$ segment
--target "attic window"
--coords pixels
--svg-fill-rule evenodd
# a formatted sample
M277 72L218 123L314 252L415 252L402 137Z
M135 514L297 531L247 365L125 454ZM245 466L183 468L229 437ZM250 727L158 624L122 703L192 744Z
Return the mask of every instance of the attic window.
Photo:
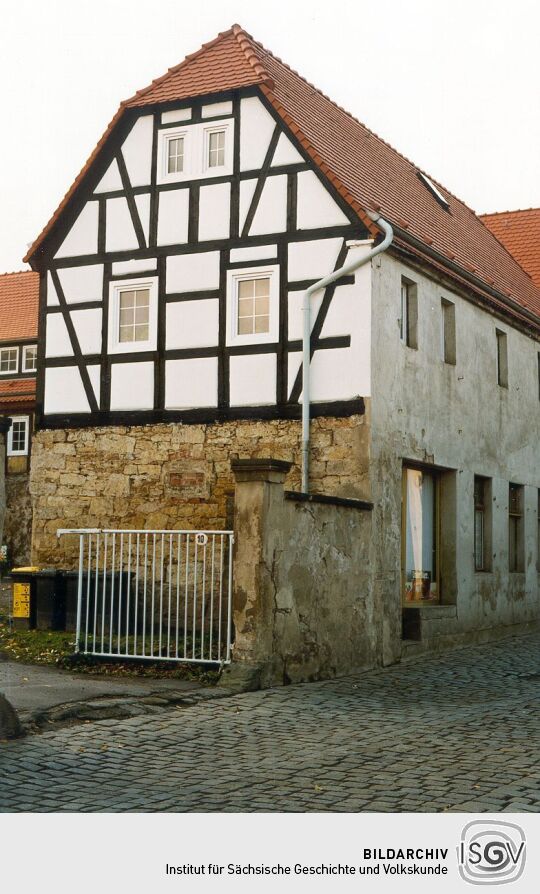
M417 169L417 175L422 182L431 193L437 201L445 210L449 210L449 202L445 198L440 191L428 177Z

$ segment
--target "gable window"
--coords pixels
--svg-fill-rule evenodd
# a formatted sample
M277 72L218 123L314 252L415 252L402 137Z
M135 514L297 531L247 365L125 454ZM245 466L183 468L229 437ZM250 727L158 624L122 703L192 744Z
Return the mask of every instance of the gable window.
M456 365L456 335L455 312L455 304L443 298L441 299L442 321L442 358L446 364Z
M508 388L508 359L507 334L496 328L497 365L497 382L500 387Z
M111 282L109 317L109 351L116 353L125 353L156 349L157 343L157 277L140 282L133 280Z
M417 288L416 284L402 277L401 284L401 303L400 326L400 338L406 346L417 349L418 345L418 317Z
M524 526L523 503L523 495L524 489L522 485L510 483L509 488L509 572L520 572L524 570Z
M7 374L18 371L18 363L19 351L18 347L0 348L0 374L6 375Z
M279 336L279 267L273 266L239 270L228 271L227 309L228 329L228 344L248 342L255 343L277 341Z
M208 167L222 167L225 163L225 131L221 130L219 131L209 132L208 143Z
M17 417L12 417L12 425L8 432L7 445L7 456L19 456L28 454L29 426L29 416L19 416Z
M23 348L22 372L35 372L37 369L37 345L28 345Z
M230 118L210 123L204 122L161 128L158 135L157 183L178 182L195 179L202 179L225 174L233 174L233 154L234 120Z
M167 174L183 172L184 167L184 137L177 137L169 138L167 141Z

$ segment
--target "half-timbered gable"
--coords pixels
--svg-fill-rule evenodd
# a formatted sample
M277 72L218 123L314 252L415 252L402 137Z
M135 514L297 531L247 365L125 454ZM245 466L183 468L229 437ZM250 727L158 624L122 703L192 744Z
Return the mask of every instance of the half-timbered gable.
M45 239L38 262L42 275L43 376L39 396L42 425L164 420L199 421L247 416L298 417L301 391L301 301L306 286L344 263L352 252L368 251L371 235L362 219L319 168L300 141L253 80L254 68L237 36L228 33L125 105ZM316 412L352 413L362 409L362 399L369 394L370 275L367 269L356 278L347 277L321 294L316 301L312 332L313 370L312 396ZM224 43L229 57L221 85L212 71L216 53ZM206 95L189 95L205 81L205 72L214 76ZM237 89L215 90L227 83L235 66L239 68Z

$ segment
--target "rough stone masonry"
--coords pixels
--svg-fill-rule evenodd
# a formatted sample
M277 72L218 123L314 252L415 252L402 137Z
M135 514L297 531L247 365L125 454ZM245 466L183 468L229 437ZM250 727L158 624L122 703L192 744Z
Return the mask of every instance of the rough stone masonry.
M285 486L290 489L300 489L300 422L287 420L235 421L201 425L159 424L142 426L38 431L34 437L30 486L34 509L32 545L32 561L37 564L76 568L76 544L68 538L58 542L56 530L63 527L211 529L232 526L232 502L234 491L231 458L271 457L293 462ZM368 423L366 415L344 418L317 418L312 423L312 457L311 474L313 491L369 499Z

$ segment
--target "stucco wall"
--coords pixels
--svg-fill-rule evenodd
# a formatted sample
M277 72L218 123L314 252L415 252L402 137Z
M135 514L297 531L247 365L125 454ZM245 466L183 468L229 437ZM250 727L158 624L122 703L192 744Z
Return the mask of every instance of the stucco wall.
M300 423L296 421L270 421L241 421L207 425L158 424L139 427L117 427L39 431L34 436L31 469L31 488L34 504L32 560L40 564L68 567L76 565L76 542L56 539L57 528L220 528L231 523L233 485L230 458L272 456L293 462L287 482L287 487L299 489ZM311 474L314 490L354 497L369 497L368 447L369 425L366 415L346 418L317 418L312 425L313 444Z
M448 632L476 630L530 622L539 616L537 557L537 496L540 485L540 406L538 398L538 355L540 344L444 286L386 253L374 264L372 319L372 478L377 564L377 602L383 623L386 661L396 660L401 650L401 472L404 459L430 464L449 470L443 480L442 545L443 572L442 601L457 604L457 620L448 625ZM492 573L475 573L473 555L474 531L473 483L475 474L493 478L493 520ZM508 573L508 482L525 484L525 573ZM418 308L418 350L406 346L399 340L400 288L402 275L417 284ZM457 365L443 363L441 345L441 297L455 303L457 350ZM495 327L508 333L509 388L497 384Z
M233 656L236 663L258 668L258 683L263 686L331 677L364 667L372 667L379 662L379 627L373 614L371 511L359 507L288 500L282 485L286 475L269 462L266 468L250 468L250 463L237 463L236 468L234 590L233 604L236 635Z

